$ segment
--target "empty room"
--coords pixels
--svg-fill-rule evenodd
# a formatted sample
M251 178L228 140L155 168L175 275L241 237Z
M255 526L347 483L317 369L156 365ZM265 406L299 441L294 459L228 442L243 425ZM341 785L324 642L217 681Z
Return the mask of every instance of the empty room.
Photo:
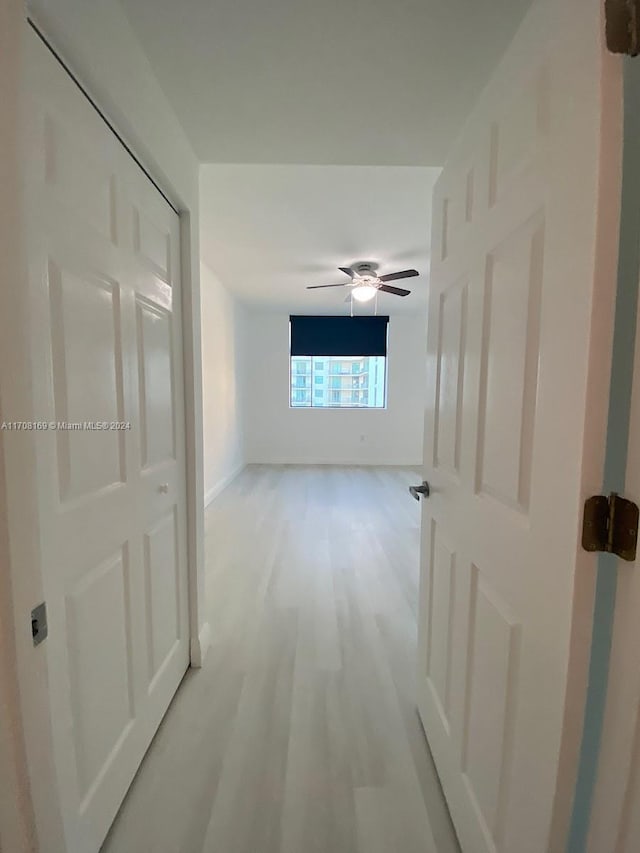
M640 484L640 59L640 0L345 0L325 3L243 0L0 0L0 818L0 853L633 853L640 847L640 582L636 569Z

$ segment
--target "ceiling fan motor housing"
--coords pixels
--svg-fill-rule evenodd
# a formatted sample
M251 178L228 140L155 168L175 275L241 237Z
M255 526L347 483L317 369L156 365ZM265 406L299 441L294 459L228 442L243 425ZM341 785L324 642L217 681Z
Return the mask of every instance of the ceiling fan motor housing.
M351 265L353 266L351 267L358 277L367 277L376 278L378 266L375 262L362 262Z

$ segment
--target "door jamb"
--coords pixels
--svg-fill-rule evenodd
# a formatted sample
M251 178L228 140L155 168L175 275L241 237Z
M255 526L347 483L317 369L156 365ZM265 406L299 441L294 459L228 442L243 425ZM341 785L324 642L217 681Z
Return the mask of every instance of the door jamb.
M637 162L637 140L640 127L638 108L640 104L640 66L637 59L625 57L623 61L624 103L620 221L618 255L614 349L611 368L611 385L606 443L606 456L603 489L624 493L628 461L632 398L635 362L634 353L639 344L636 327L639 292L640 253L637 236L640 225L640 173ZM580 773L576 789L572 828L566 853L590 849L592 841L595 796L601 783L599 766L602 749L607 747L605 722L609 698L609 677L614 629L616 622L616 602L619 561L613 554L599 554L588 696L586 706Z

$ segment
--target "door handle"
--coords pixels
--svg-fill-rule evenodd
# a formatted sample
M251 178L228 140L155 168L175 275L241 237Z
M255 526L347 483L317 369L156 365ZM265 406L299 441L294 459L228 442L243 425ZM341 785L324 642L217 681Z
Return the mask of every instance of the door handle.
M431 495L431 489L429 484L427 480L424 480L422 484L418 486L410 486L409 489L411 495L418 501L420 500L420 496L427 498Z
M162 494L167 494L169 490L169 487L168 483L163 483L158 486L158 492Z

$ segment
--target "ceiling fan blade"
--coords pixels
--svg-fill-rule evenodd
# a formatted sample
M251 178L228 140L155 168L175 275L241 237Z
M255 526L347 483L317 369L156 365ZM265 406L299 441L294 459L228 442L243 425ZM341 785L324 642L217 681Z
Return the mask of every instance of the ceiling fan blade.
M404 289L382 284L378 288L378 290L400 296L404 297L410 294L411 291Z
M353 279L354 278L356 274L354 270L350 268L344 267L339 267L338 269L348 275Z
M409 269L407 270L401 271L384 275L378 277L380 281L384 282L418 276L419 272L414 269Z
M307 289L318 289L322 288L343 287L348 286L349 283L343 282L344 283L326 285L314 286L307 286L306 290Z

